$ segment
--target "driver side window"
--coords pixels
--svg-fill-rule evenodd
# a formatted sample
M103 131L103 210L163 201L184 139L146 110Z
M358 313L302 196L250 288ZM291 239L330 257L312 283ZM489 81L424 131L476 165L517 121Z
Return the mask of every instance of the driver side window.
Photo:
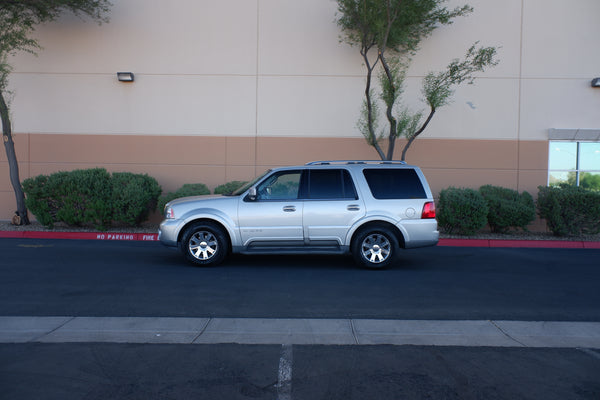
M288 200L297 199L300 185L301 171L283 171L270 176L264 181L257 186L257 200L261 201L270 200Z

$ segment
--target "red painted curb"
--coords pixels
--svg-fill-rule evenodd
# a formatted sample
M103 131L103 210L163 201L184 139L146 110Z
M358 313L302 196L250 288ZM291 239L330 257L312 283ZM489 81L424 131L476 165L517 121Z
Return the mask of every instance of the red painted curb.
M495 239L440 239L438 245L441 246L464 247L479 247L502 248L558 248L591 249L600 249L600 242L569 241L549 240L517 240Z
M515 240L490 240L490 247L500 247L523 248L583 248L583 242L579 241L563 241L543 240L539 241L533 240L525 240L521 241Z
M490 247L533 247L544 248L548 247L556 249L583 249L583 242L574 241L554 240L490 240Z
M23 238L24 236L24 232L20 232L4 231L0 231L0 238Z
M0 231L0 238L16 238L39 239L67 239L90 240L126 241L158 241L158 234L146 233L127 233L105 232L57 232L35 231L24 231L20 232L4 231Z
M464 247L490 247L488 239L439 239L438 246Z

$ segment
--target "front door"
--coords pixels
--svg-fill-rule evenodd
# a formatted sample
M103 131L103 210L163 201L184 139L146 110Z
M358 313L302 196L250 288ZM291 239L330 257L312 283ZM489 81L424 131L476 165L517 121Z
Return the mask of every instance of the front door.
M252 201L247 198L240 199L238 214L240 233L244 247L253 247L302 246L304 241L303 228L303 201L298 199L302 171L298 170L278 171L269 176L256 186L257 192L256 199Z

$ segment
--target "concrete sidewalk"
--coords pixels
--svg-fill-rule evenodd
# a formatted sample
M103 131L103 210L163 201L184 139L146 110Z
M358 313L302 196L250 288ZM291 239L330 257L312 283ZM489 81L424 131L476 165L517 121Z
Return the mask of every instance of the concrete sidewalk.
M467 320L463 321L338 319L267 319L245 318L138 318L116 317L8 317L0 317L0 343L26 343L30 342L53 343L94 342L127 343L200 344L234 343L243 344L299 344L322 345L378 345L382 344L401 345L462 346L591 348L600 348L600 322L549 322Z

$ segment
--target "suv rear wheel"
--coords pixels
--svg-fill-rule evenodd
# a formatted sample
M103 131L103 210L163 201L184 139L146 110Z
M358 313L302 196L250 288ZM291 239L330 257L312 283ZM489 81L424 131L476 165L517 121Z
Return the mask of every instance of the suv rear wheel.
M193 224L185 230L180 243L180 249L187 260L197 265L206 266L216 265L222 262L225 258L229 250L229 244L227 237L222 228L215 224L210 222L201 222Z
M397 239L393 232L387 228L374 226L359 231L353 242L351 250L353 257L358 264L369 269L380 269L385 268L392 264L396 258L399 247Z

